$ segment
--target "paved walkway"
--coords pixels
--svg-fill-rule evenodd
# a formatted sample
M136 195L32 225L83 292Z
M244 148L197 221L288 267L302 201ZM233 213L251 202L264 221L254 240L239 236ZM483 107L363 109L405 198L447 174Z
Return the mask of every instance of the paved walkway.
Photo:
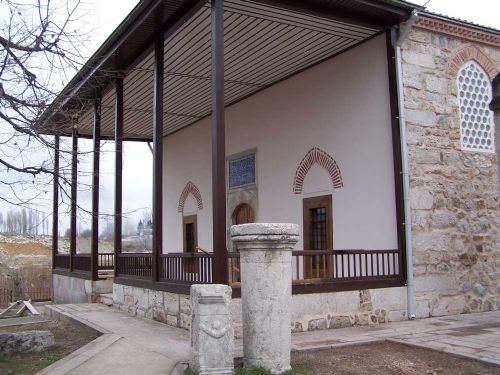
M143 375L170 374L179 362L188 360L190 351L189 333L184 330L175 328L150 320L131 317L127 314L112 308L99 304L68 304L50 306L52 316L65 316L91 327L103 333L100 337L62 360L57 362L44 370L40 374L60 375L64 374L79 375L107 374L130 375L145 374Z
M104 332L101 337L48 368L41 373L54 375L71 373L77 375L103 374L157 374L182 373L180 363L189 360L189 333L184 330L170 327L164 324L145 319L135 318L115 309L98 304L80 304L78 305L60 305L52 306L53 315L62 314ZM294 350L306 350L330 348L339 346L352 345L388 340L445 352L456 355L481 361L500 366L500 311L486 313L472 314L390 323L365 327L355 327L340 329L309 332L294 334L292 340ZM242 356L242 340L236 340L235 356Z

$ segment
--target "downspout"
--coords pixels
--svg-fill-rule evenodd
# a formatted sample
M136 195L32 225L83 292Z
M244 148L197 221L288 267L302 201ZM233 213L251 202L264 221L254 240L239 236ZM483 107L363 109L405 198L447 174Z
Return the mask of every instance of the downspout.
M406 133L405 104L404 100L403 83L402 63L401 56L401 46L410 32L417 19L418 13L414 10L401 32L395 46L397 93L398 99L399 121L402 163L403 191L404 207L404 217L406 244L407 292L407 305L408 319L412 320L416 318L415 311L414 288L413 267L412 234L411 223L410 200L409 172L408 161L408 153Z

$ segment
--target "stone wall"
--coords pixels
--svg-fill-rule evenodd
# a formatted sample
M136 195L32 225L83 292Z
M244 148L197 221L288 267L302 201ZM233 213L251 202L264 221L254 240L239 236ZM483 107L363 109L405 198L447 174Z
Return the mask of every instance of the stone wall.
M83 303L96 302L100 294L107 293L111 293L113 279L107 279L95 281L82 279L81 278L57 274L52 274L52 287L53 295L52 299L54 303L64 304L67 303Z
M477 153L462 151L460 143L460 120L456 81L451 64L464 57L464 48L470 53L470 59L480 55L482 60L491 62L497 72L500 66L500 49L452 38L419 28L414 28L402 47L404 86L409 154L412 222L416 307L417 318L500 309L500 240L499 185L496 153Z
M299 332L346 327L354 325L369 325L393 321L406 320L406 287L397 288L374 289L368 290L331 293L293 295L292 302L292 315L291 328L293 332ZM189 296L123 285L114 283L113 288L113 301L115 307L132 315L155 320L180 328L189 329L191 318L191 306ZM230 308L236 337L241 337L242 333L241 310L241 299L236 298L232 300Z

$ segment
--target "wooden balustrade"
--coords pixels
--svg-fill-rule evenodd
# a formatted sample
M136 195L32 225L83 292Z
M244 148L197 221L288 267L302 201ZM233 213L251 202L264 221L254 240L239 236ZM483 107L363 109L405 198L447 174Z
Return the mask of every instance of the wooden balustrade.
M398 250L328 250L324 251L293 251L293 279L295 283L311 283L324 281L326 279L333 281L338 280L351 280L368 281L371 279L381 279L401 276L401 258Z
M211 253L168 253L160 255L160 281L194 284L195 283L212 283L213 279L213 263L214 255Z
M358 284L359 289L370 286L372 280L384 281L383 280L402 278L402 261L399 250L327 250L323 251L309 250L292 252L292 281L294 285L305 284L320 284L340 282L354 282ZM238 287L240 282L240 262L238 253L229 253L229 283L234 287Z
M69 269L70 267L70 258L69 254L55 254L54 259L54 268L63 269Z
M116 262L117 272L119 276L123 276L135 278L146 279L151 279L152 275L152 253L119 253Z
M73 269L74 271L85 272L90 272L91 270L91 255L89 254L73 254Z
M240 260L239 253L235 252L231 252L233 253L228 253L229 273L229 285L233 286L234 287L239 287L241 282L240 275Z
M403 260L400 251L390 249L388 250L358 250L292 251L292 280L294 293L306 293L341 290L351 290L404 285ZM181 287L181 293L187 292L189 285L199 283L214 283L213 275L214 253L168 253L159 255L159 285L176 285ZM118 254L117 265L118 276L125 277L130 280L137 279L150 282L153 289L155 284L152 280L152 254L134 253ZM240 288L240 265L239 252L228 253L229 285L236 289Z
M114 269L114 254L112 253L102 253L98 254L98 269L101 270L110 270Z

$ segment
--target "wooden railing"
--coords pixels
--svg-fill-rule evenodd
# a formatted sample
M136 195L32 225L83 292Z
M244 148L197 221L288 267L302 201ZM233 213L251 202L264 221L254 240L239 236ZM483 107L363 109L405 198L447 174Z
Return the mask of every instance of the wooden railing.
M91 270L91 258L90 254L73 254L73 270L77 271L90 272Z
M65 269L69 269L70 267L70 258L69 254L56 254L54 260L54 268Z
M292 281L294 285L305 284L320 284L340 282L354 282L359 289L368 288L373 280L379 281L402 278L402 260L399 250L336 250L314 251L292 251ZM229 284L238 287L240 282L240 262L238 253L229 253Z
M403 259L399 250L336 250L314 251L292 251L292 280L294 293L307 293L342 290L354 290L404 285ZM214 257L213 253L168 253L161 254L158 262L159 272L159 285L166 287L170 285L181 293L188 291L191 284L213 283L213 267ZM152 278L152 254L136 253L123 253L118 256L117 265L118 276L146 281L153 283ZM240 265L239 252L228 253L229 285L236 289L240 287Z
M401 275L401 258L398 250L328 250L324 251L293 251L293 279L295 283L300 283L305 282L309 283L318 282L328 279L332 281L337 280L355 280L368 281L371 279L382 279L390 277L397 277Z
M152 275L152 253L120 253L116 261L117 273L120 277L121 276L145 279L151 279Z
M101 270L110 270L114 269L114 254L112 253L102 253L98 254L98 269Z
M239 253L235 252L230 252L232 253L228 253L229 273L229 285L230 285L234 287L239 287L241 281L240 276L240 260Z
M212 283L213 277L212 273L213 267L213 253L168 253L160 255L160 281L194 284L195 283Z
M14 302L17 300L47 301L52 299L52 290L50 286L33 287L25 288L21 288L16 292L11 288L6 288L0 287L0 308L7 307L9 303Z

